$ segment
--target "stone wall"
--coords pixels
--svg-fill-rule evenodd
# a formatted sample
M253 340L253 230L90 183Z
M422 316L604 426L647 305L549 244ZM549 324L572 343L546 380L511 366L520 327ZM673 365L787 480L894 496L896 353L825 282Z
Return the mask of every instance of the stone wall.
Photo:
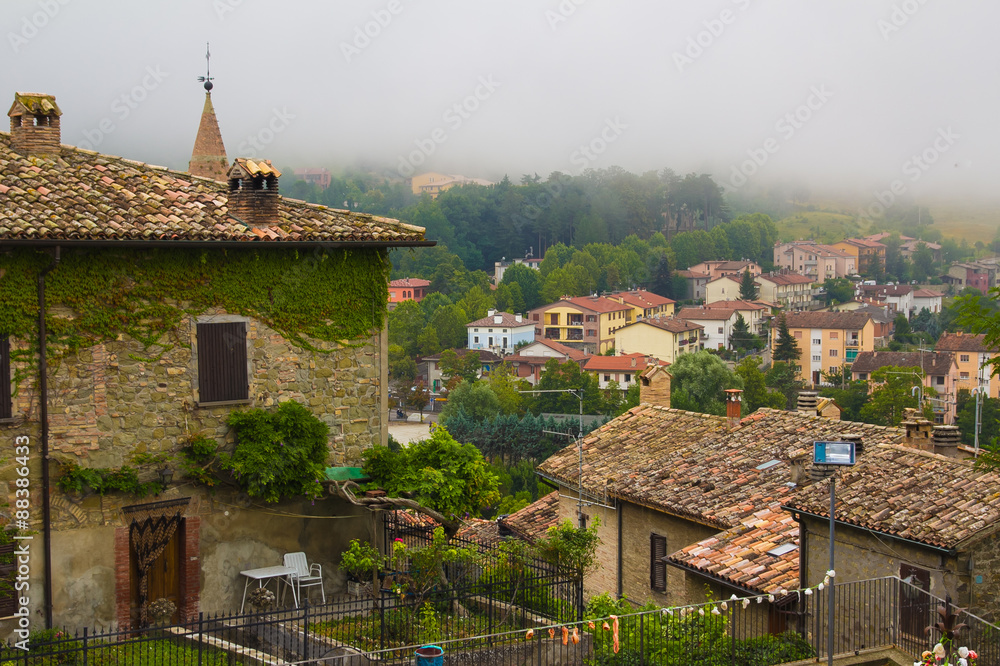
M224 449L233 447L233 436L225 421L231 410L256 407L271 409L282 401L297 399L330 426L330 465L360 464L363 450L385 439L385 330L353 347L314 343L329 353L307 351L296 347L261 322L216 311L185 319L171 337L172 346L159 355L126 338L95 345L49 365L49 397L54 615L57 624L80 628L120 621L121 554L116 552L116 540L124 526L120 506L191 496L186 515L200 528L193 533L193 551L184 554L200 567L197 611L238 610L242 585L239 570L279 564L284 552L305 551L309 559L323 564L327 592L335 591L344 583L335 565L350 538L374 538L369 514L335 499L254 507L243 494L223 489L209 491L182 478L174 457L174 481L162 496L139 498L117 494L80 496L61 492L56 485L64 464L75 463L85 467L116 467L126 464L138 467L142 482L157 478L157 464L135 465L134 453L176 454L192 435L214 438ZM41 450L37 372L17 387L13 422L0 424L0 495L9 499L8 516L15 505L14 444L17 437L29 438L30 529L35 531L30 579L34 629L42 626L43 587ZM196 322L237 320L247 322L249 401L245 404L198 407ZM11 340L14 348L27 349L28 340ZM0 635L12 630L9 622L0 622Z
M998 524L990 533L984 535L969 547L968 554L971 562L969 611L994 624L1000 624L1000 596L997 592L1000 588L1000 551L997 541L1000 537Z

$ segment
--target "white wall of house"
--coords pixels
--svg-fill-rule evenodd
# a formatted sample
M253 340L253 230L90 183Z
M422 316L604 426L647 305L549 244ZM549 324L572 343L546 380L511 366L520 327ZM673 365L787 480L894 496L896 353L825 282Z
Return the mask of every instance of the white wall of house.
M515 327L492 326L471 326L467 328L468 341L467 348L474 350L489 350L501 355L513 354L515 346L522 342L533 342L535 331L534 324L529 321L525 321L524 325Z

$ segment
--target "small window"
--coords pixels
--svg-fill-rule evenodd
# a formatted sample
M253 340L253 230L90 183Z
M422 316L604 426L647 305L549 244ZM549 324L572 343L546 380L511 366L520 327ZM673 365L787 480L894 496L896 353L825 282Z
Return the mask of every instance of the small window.
M10 364L10 350L9 337L5 336L0 337L0 419L8 419L12 417L11 377Z
M491 328L489 329L488 330L489 333L493 333L493 329Z
M494 344L494 339L491 335L489 338L488 336L488 346L492 347Z
M532 316L532 320L537 322L538 321L540 320L540 317L538 313L533 313Z
M864 381L868 379L867 374L868 373L858 373L858 379Z
M945 377L943 376L937 376L936 379L936 384L942 387L945 383Z
M964 355L960 355L960 361L963 362L969 362L970 358L970 356L966 354L962 354Z
M198 323L196 330L198 365L199 402L205 403L249 400L249 390L247 366L247 330L245 322L227 322L225 323Z
M587 332L587 336L590 337L596 337L596 331L594 330L588 330Z
M970 374L967 372L961 372L960 374L960 378L963 379L968 379L970 378Z
M609 374L604 374L604 381L606 382L610 382L611 378Z
M830 351L829 349L829 356L832 357L838 357L839 355L839 350L835 349L831 349Z
M720 334L722 334L724 331L723 327L718 327L718 331L716 331Z
M813 362L817 362L821 361L821 355L814 355L812 356L812 360Z
M823 343L822 342L821 338L816 338L812 339L812 344L816 345L820 345Z
M502 340L502 345L505 349L507 346L508 337L503 337Z
M793 338L797 339L801 339L802 337L802 332L800 331L793 331Z
M479 343L479 336L474 336L473 340L475 345Z
M652 533L650 537L650 586L654 591L665 592L667 588L667 576L666 563L662 560L667 554L667 542L666 537L658 534Z
M835 340L839 339L839 332L837 331L831 331L829 334L829 339L831 340Z
M624 379L625 383L630 383L632 380L632 375L628 373L624 375Z

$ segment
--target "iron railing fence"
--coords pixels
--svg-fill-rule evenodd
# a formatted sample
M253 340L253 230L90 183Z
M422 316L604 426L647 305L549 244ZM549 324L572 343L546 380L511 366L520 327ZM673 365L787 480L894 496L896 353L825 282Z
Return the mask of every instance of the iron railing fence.
M768 666L802 659L826 660L828 592L815 590L810 596L796 591L776 599L774 604L755 598L708 602L691 606L635 612L607 618L556 623L490 599L461 598L462 612L454 613L439 599L419 608L396 595L261 613L201 615L193 622L144 630L122 630L55 636L26 652L9 646L0 651L0 663L46 666L51 664L228 666L258 664L328 664L332 666L412 665L418 646L430 644L441 646L444 666L561 666L571 664L594 666L667 666L696 664L711 666ZM938 620L937 608L945 602L895 577L835 584L834 653L839 656L894 646L916 659L938 639L923 630ZM964 611L958 620L969 625L955 642L978 651L978 666L1000 666L1000 628ZM417 666L434 666L434 662L420 659Z

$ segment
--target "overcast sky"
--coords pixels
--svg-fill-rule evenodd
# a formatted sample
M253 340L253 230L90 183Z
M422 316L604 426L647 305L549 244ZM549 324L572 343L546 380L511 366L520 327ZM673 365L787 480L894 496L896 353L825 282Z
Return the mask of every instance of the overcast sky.
M670 167L679 172L710 172L731 188L795 178L818 190L830 185L872 192L900 180L909 194L946 193L954 197L993 196L1000 172L997 28L1000 2L993 0L364 0L169 0L4 0L2 90L54 93L62 110L63 142L186 170L202 107L205 41L211 41L214 102L229 156L264 156L283 166L376 166L398 172L433 170L491 179L618 165L634 172Z

